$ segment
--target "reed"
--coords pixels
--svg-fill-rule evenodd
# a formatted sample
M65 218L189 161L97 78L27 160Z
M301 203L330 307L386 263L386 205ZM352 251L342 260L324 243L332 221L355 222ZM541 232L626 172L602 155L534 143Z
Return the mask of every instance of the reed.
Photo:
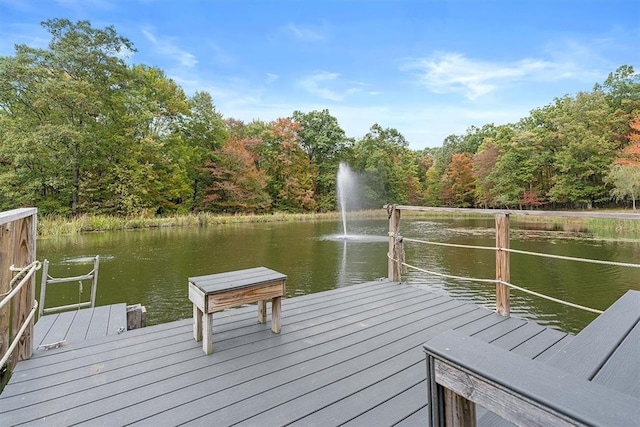
M83 215L71 218L58 215L46 215L40 218L38 224L38 234L40 238L48 238L73 235L88 232L167 227L197 227L247 223L284 222L314 221L323 220L338 220L338 212L299 214L301 213L280 213L254 215L218 215L210 213L197 213L166 217L121 217L106 215ZM373 217L383 217L380 211L364 211L357 213L350 213L350 216Z

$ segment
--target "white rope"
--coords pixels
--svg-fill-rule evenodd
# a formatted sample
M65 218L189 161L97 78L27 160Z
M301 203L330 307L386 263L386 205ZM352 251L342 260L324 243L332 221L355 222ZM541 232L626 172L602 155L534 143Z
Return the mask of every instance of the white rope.
M38 304L37 300L34 300L32 308L30 312L25 321L16 335L13 340L7 351L0 361L0 368L3 367L13 352L18 343L19 343L20 339L33 318L37 310Z
M504 281L495 279L483 279L452 275L441 273L417 267L403 262L402 265L424 273L444 278L482 283L501 284L528 294L535 296L554 302L571 307L580 309L594 313L599 314L603 313L603 311L573 303L562 300L520 287ZM391 258L387 252L388 257Z
M495 251L497 247L476 246L472 245L454 244L438 242L420 240L403 237L404 241L420 243L437 246L442 246L460 248L473 249L477 249L490 250Z
M496 282L505 285L509 287L532 295L571 307L580 309L602 315L603 311L572 303L562 300L558 299L533 291L517 286L507 282L501 281Z
M533 252L507 248L501 248L481 246L454 244L421 240L403 237L403 241L420 243L429 245L451 247L455 248L476 249L498 251L502 251L521 254L548 258L573 261L596 264L635 268L640 268L640 264L628 263L582 258Z
M460 276L451 275L428 270L417 267L406 263L402 263L403 266L417 270L421 272L440 277L452 279L469 281L481 283L491 283L495 284L500 282L495 279L485 279L475 278Z
M8 304L12 297L18 292L37 270L41 268L41 263L38 261L34 261L25 267L21 268L16 268L13 266L9 267L11 271L18 271L18 273L11 281L9 287L10 287L10 291L2 295L3 299L0 303L0 308L1 308ZM22 277L20 281L15 287L13 286L17 280L21 278Z
M549 258L581 262L597 264L607 265L636 268L640 268L640 264L626 263L582 258L573 257L557 255L541 253L512 249L505 248L501 248L501 250L508 252L529 255Z

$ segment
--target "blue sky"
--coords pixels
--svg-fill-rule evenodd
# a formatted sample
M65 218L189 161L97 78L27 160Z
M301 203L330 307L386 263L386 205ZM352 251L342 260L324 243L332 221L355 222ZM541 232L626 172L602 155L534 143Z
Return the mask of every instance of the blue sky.
M464 133L469 126L512 123L561 96L589 90L620 65L631 65L640 72L640 0L464 0L395 0L307 0L289 1L233 0L0 0L0 55L12 55L15 42L45 48L49 38L39 23L49 18L89 19L95 27L114 26L119 34L130 39L138 50L128 61L160 67L190 95L197 91L208 91L224 118L272 120L290 116L294 110L308 111L328 109L350 137L361 138L374 123L398 129L415 149L439 146L447 135Z

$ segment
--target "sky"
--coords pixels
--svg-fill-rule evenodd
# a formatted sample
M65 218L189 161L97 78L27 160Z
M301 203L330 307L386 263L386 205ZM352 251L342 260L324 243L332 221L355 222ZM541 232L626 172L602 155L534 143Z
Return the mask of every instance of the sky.
M120 35L131 40L138 51L127 58L128 63L158 66L190 96L197 91L210 92L217 110L226 118L269 121L291 116L294 110L305 112L328 109L349 137L361 139L374 123L401 131L413 150L440 146L449 134L463 134L471 126L513 123L560 97L590 90L621 65L630 65L640 72L640 0L296 0L0 0L0 55L13 55L15 43L45 48L51 37L39 24L48 19L89 20L97 29L112 25Z

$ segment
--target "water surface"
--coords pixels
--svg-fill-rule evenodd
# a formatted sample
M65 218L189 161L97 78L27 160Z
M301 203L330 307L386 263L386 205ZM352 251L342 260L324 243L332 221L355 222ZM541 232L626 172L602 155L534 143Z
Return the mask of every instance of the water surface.
M38 259L50 259L50 274L56 278L88 272L91 268L90 256L101 256L97 304L102 305L121 302L143 304L147 307L148 325L190 317L192 309L187 296L187 277L261 266L268 267L288 275L287 298L387 277L387 220L362 220L348 222L350 238L342 239L342 223L331 221L217 225L199 228L163 228L147 230L92 233L65 238L38 240ZM517 285L594 308L605 309L628 289L640 289L640 276L636 269L584 264L511 254L511 282ZM639 259L640 243L635 240L598 240L586 233L542 230L539 224L531 225L511 225L511 247L531 251L635 263ZM495 273L495 252L437 247L406 243L406 262L421 268L463 276L493 278ZM445 219L431 221L403 220L400 233L406 237L445 242L487 246L495 246L493 219ZM512 313L570 332L577 332L593 319L594 315L512 291ZM495 304L495 286L462 281L445 280L410 270L402 279L409 284L434 286L442 291L493 308ZM47 295L47 306L75 303L79 297L77 284L53 285ZM88 298L88 284L81 298Z

